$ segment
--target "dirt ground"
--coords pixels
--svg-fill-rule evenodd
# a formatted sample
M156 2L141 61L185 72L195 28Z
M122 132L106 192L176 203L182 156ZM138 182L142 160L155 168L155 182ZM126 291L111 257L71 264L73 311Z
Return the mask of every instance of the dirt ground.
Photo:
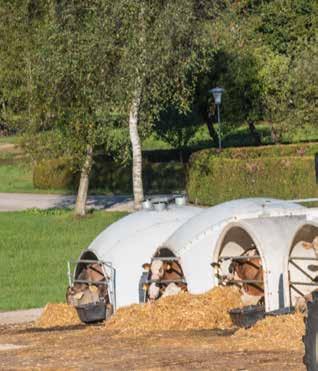
M279 351L272 349L261 351L249 349L243 340L232 337L232 331L210 330L170 332L160 332L136 337L124 336L106 331L104 325L86 326L82 325L70 328L59 328L44 330L36 327L32 324L0 325L0 363L1 369L41 369L50 368L69 369L146 370L158 370L167 369L178 370L183 369L236 370L305 370L302 361L302 351Z

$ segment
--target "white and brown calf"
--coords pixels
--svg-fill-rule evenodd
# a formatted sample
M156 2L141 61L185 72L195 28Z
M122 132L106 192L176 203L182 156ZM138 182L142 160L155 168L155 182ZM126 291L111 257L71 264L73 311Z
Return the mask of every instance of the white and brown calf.
M103 273L101 265L97 263L90 264L82 270L77 278L79 280L92 281L92 284L88 283L83 283L77 282L71 287L67 287L66 298L67 303L75 306L103 301L107 304L109 302L107 286L105 283L106 279Z
M263 302L264 298L263 271L262 263L260 258L255 256L259 254L255 248L249 251L242 254L249 257L245 259L238 259L232 258L228 269L229 273L223 276L219 276L222 280L225 285L232 285L231 281L239 281L246 280L259 281L254 283L236 282L235 285L239 287L240 290L242 303L245 305L255 305ZM212 263L212 266L215 266L215 263Z
M143 264L143 269L149 272L148 280L157 282L151 282L149 286L147 286L147 296L149 301L152 302L158 298L168 296L175 295L182 291L187 291L187 284L181 281L184 277L182 269L178 261L177 260L167 261L158 259L154 259L151 264L147 263ZM166 283L161 281L176 281L174 282Z

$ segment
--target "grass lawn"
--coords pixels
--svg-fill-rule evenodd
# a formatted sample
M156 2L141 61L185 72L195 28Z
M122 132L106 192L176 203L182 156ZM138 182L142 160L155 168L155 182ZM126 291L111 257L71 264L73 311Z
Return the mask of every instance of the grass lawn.
M0 137L0 144L7 143L14 144L18 143L20 139L19 136L2 136L4 137Z
M226 123L223 123L223 130L222 143L224 147L241 146L248 146L253 145L253 140L246 124L229 131L226 130ZM308 126L298 128L288 133L284 133L282 137L282 143L286 144L291 143L318 141L318 128L316 125ZM197 148L206 148L211 147L211 140L205 125L200 125L193 137L189 142L189 146ZM172 147L154 134L144 140L142 144L144 150L169 149ZM269 125L261 123L256 125L258 131L261 136L263 144L272 144Z
M104 229L109 225L124 216L127 213L97 211L82 219L73 217L72 212L67 210L53 210L44 211L33 210L22 212L0 213L1 236L0 241L0 280L1 284L0 297L0 310L40 307L49 302L60 302L65 301L65 290L67 286L67 261L71 258L77 258L82 250Z
M2 164L0 162L0 192L34 192L32 180L32 172L30 168L26 164L20 163Z

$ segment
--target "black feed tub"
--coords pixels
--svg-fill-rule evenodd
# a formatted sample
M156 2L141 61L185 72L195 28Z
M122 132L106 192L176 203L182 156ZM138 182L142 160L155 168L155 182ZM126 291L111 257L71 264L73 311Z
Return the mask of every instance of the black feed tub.
M256 305L251 306L247 306L242 308L236 308L229 311L230 316L232 321L236 326L241 327L248 328L253 326L257 321L262 319L268 316L275 316L286 315L295 313L295 307L286 307L276 310L269 312L265 312L264 306Z
M106 305L103 301L98 303L91 303L83 305L79 305L75 307L77 311L79 317L82 322L87 323L95 323L104 321L106 318Z
M263 319L265 316L265 310L264 306L256 305L250 305L252 306L248 306L241 308L236 308L229 311L230 316L232 321L235 326L247 328L251 327L259 320Z
M266 316L274 316L287 315L295 313L295 307L285 307L277 310L271 311L266 313Z

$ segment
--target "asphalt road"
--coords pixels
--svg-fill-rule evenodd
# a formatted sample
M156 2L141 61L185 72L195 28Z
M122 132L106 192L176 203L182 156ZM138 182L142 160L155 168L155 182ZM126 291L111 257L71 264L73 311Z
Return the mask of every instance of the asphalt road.
M62 195L15 193L0 193L0 211L19 211L34 208L42 209L55 208L62 208L67 207L71 208L75 206L76 196L72 195L68 196ZM133 211L133 200L131 196L120 195L118 196L88 196L87 207L97 209L109 211Z

